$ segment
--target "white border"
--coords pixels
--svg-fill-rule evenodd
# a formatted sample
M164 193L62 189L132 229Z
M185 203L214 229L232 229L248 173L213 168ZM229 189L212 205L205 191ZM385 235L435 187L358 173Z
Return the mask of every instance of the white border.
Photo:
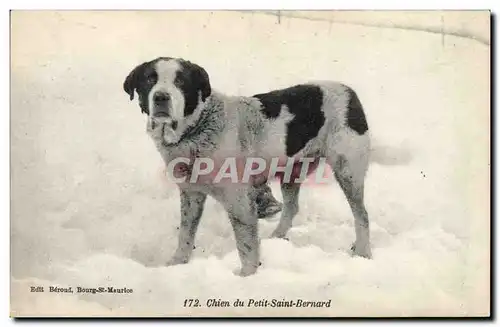
M458 1L450 1L422 0L411 2L396 0L380 0L376 1L364 0L338 0L320 1L286 0L279 1L275 0L229 1L210 1L194 0L172 1L166 2L146 0L139 1L135 0L112 1L108 0L70 1L53 0L40 2L31 0L20 0L18 1L11 1L10 9L214 9L249 9L272 10L281 9L285 10L302 9L312 10L339 9L384 10L419 10L432 9L436 10L443 9L488 9L494 7L496 1L492 0Z
M1 219L4 236L1 242L2 252L5 256L2 262L0 290L0 306L3 310L1 316L5 319L9 313L10 245L9 241L10 229L9 221L10 217L9 210L10 196L9 144L9 68L9 9L70 9L110 9L129 10L138 9L142 10L153 9L214 9L231 9L235 10L256 9L265 10L290 9L306 9L310 10L333 9L380 10L431 10L450 9L457 10L472 9L476 10L489 9L496 13L500 12L499 0L449 1L423 0L416 1L380 0L376 1L364 0L353 0L347 1L331 0L322 2L318 1L308 1L288 0L284 1L262 0L254 0L245 2L227 1L220 1L187 0L164 3L159 1L135 0L110 1L106 0L68 1L44 1L44 2L20 0L21 1L2 1L0 15L2 21L0 35L5 51L2 52L3 72L1 82L0 92L3 106L0 119L0 143L2 152L5 157L0 160L0 164L3 178L0 188L0 207L3 213ZM269 324L254 320L255 324L264 325ZM498 95L498 83L494 91ZM498 221L495 232L498 237ZM498 315L498 301L496 301L496 311ZM13 320L8 318L7 322L12 324ZM498 263L498 249L495 258ZM39 322L30 322L27 324L39 324ZM103 323L93 321L94 325ZM498 114L495 123L499 123ZM498 196L491 200L496 201ZM337 324L342 321L333 321ZM157 323L165 323L163 320ZM494 143L498 144L497 138Z

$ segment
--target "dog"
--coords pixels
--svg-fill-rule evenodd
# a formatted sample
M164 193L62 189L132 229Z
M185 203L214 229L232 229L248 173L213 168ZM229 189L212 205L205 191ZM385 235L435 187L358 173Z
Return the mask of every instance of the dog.
M333 81L313 82L246 97L242 96L229 96L212 89L208 73L201 66L181 58L159 57L136 66L128 75L123 84L123 88L132 101L137 92L141 111L148 116L146 129L167 166L180 157L197 158L259 157L264 158L285 157L292 160L325 158L348 201L355 221L355 240L351 247L351 254L372 259L368 214L364 204L364 184L369 162L370 140L364 109L356 93L347 85ZM262 183L190 183L185 181L177 184L180 190L181 216L177 249L167 265L183 264L189 262L194 245L195 236L207 195L211 196L224 206L234 231L241 267L237 274L247 276L254 274L260 265L258 222L255 207L255 202ZM301 183L289 180L281 182L283 205L280 221L270 237L285 238L299 209L298 197ZM186 166L183 174L189 174L191 166Z

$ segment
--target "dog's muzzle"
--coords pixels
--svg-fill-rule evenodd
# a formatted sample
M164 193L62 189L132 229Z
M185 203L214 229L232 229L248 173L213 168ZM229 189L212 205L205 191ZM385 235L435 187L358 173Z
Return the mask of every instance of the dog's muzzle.
M166 118L170 117L170 107L171 99L169 94L165 92L160 91L156 91L158 92L155 92L152 99L153 105L153 117L158 118Z
M165 92L161 91L156 91L154 94L152 99L153 107L151 119L153 128L154 128L156 124L165 124L169 128L174 131L178 128L178 121L172 118L170 114L171 106L171 98L169 94Z

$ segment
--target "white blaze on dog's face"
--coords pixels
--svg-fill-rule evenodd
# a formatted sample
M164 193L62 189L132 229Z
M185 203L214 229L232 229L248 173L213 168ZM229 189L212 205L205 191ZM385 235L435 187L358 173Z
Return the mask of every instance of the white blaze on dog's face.
M155 69L157 76L157 82L151 90L149 94L149 106L154 109L151 112L151 116L159 118L163 117L162 113L174 120L179 120L183 118L184 114L184 96L182 92L176 84L177 75L181 73L182 68L178 62L174 60L161 60L155 63ZM156 100L157 98L163 96L165 100L164 103Z
M198 119L200 112L199 107L211 93L211 89L208 75L204 69L199 66L184 60L162 57L136 67L127 77L124 83L124 89L130 96L131 101L134 95L134 91L137 91L142 112L148 114L152 126L163 129L163 137L166 143L175 143L180 140L186 128Z

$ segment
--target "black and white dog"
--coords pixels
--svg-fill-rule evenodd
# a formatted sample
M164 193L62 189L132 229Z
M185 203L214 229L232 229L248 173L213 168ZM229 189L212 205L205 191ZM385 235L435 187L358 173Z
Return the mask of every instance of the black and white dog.
M139 96L139 104L142 112L148 115L147 130L167 166L179 157L198 158L258 157L267 160L277 157L291 158L295 160L324 158L333 171L335 177L345 194L355 219L355 241L351 248L353 254L371 259L368 215L364 203L364 181L369 162L370 140L364 112L357 94L346 85L334 82L309 83L248 97L226 96L212 89L207 72L200 66L179 58L161 57L137 66L126 78L123 87L133 101L135 91ZM190 183L185 181L179 183L181 202L181 221L177 250L168 265L187 263L193 250L196 230L200 220L207 195L211 195L225 207L235 234L237 248L242 265L239 275L244 276L255 273L259 265L259 246L258 223L255 207L259 183ZM292 225L292 220L299 210L298 197L301 184L295 180L282 181L283 210L280 221L271 236L284 238Z

